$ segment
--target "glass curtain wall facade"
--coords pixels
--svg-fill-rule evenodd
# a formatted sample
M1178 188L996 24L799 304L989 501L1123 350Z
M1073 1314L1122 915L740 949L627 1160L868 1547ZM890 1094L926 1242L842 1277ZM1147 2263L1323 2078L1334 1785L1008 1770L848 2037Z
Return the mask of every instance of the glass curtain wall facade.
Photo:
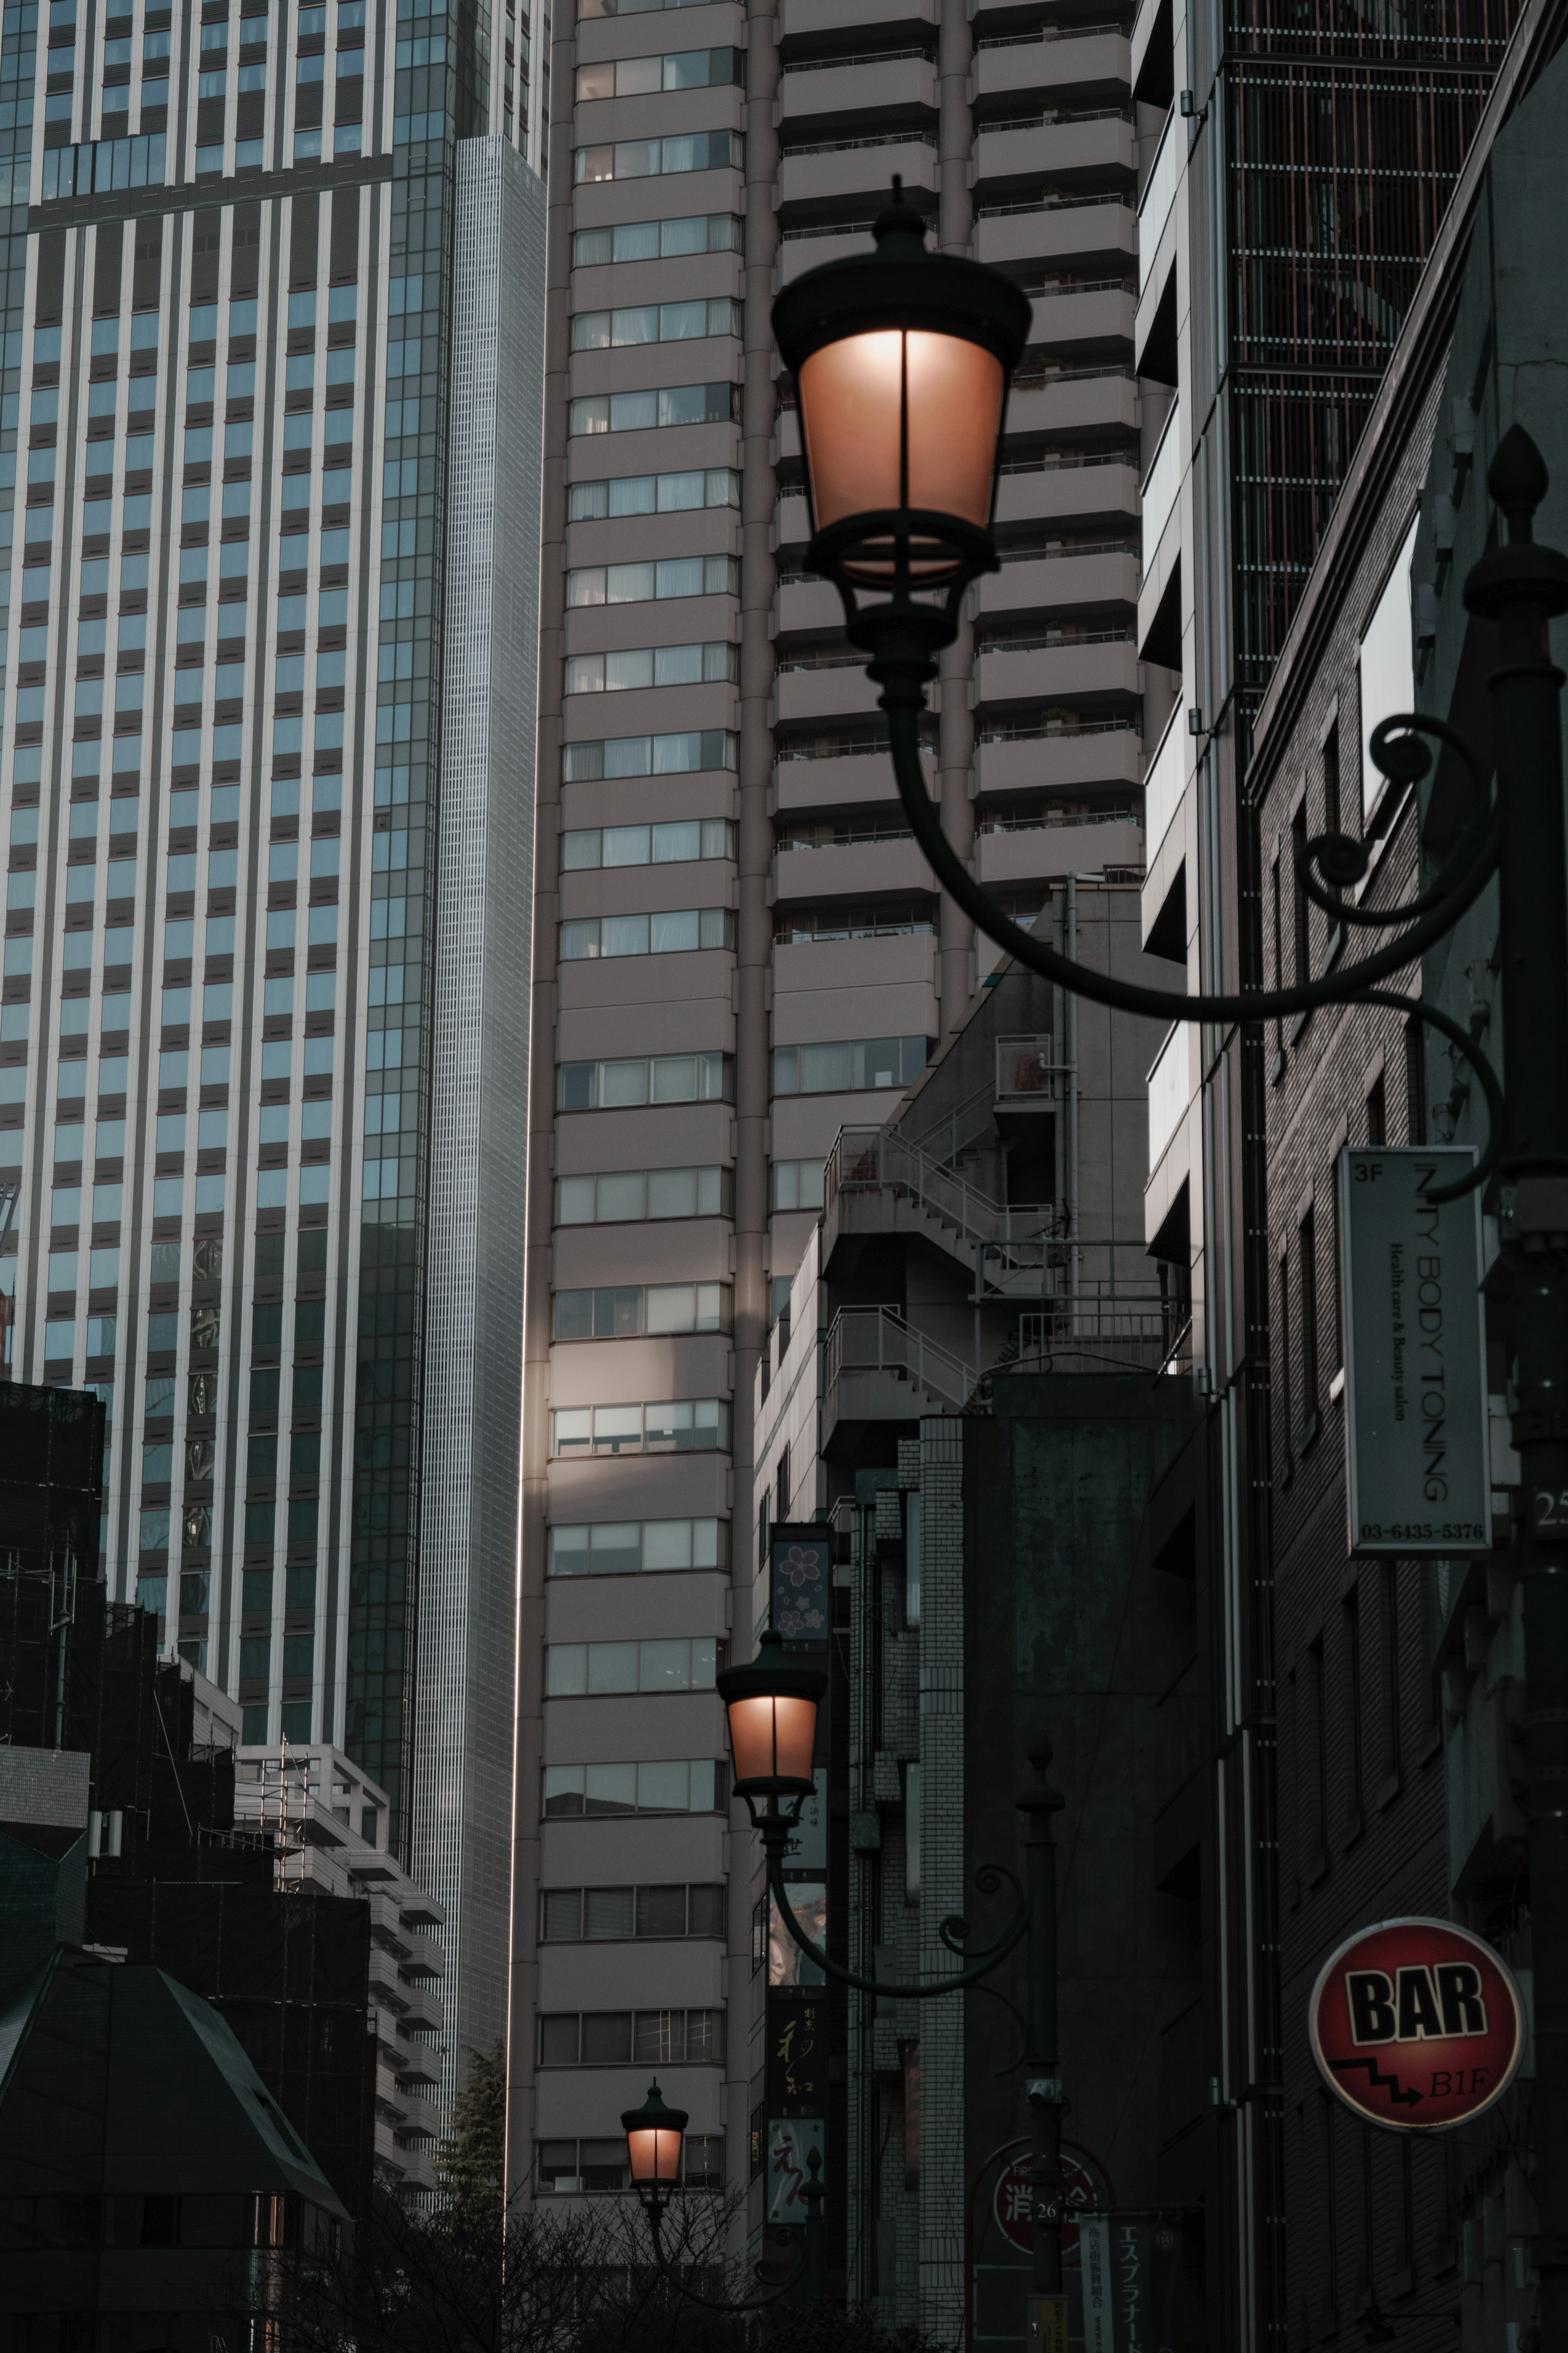
M542 90L508 79L484 8L401 16L375 2L110 10L31 0L5 13L0 137L11 142L3 384L9 648L0 774L10 859L0 1052L0 1160L22 1178L3 1272L15 1298L12 1373L96 1388L110 1413L103 1547L112 1595L155 1611L166 1640L239 1700L247 1745L336 1743L389 1793L383 1839L408 1852L423 1443L445 585L458 159L495 111L517 174L542 117Z

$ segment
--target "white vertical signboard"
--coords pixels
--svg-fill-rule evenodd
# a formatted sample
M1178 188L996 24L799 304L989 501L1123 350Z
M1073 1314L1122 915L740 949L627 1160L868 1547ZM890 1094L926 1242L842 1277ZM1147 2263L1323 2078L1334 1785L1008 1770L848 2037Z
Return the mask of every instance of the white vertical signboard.
M1338 1165L1345 1353L1350 1550L1364 1554L1462 1556L1489 1550L1490 1487L1479 1191L1439 1205L1428 1198L1474 1166L1473 1147L1343 1148Z

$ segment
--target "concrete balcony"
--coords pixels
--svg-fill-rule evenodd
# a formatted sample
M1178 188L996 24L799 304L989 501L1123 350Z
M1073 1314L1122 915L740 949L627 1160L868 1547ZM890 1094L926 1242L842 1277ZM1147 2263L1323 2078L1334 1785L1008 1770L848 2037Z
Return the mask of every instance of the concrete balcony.
M808 632L816 635L843 625L843 607L837 592L829 583L815 578L780 583L774 598L779 637Z
M1117 532L1134 533L1139 518L1139 476L1131 452L1126 462L1089 465L1041 467L1004 472L998 484L996 515L998 525L1029 522L1062 522L1081 529L1099 524Z
M402 1988L405 2007L401 2023L412 2030L431 2031L438 2030L444 2021L444 2006L437 1997L424 1984L404 1984Z
M774 549L781 553L787 549L797 554L803 552L811 536L810 516L807 500L802 492L782 496L776 503L773 533Z
M1076 377L1048 378L1015 385L1009 396L1005 424L1007 436L1068 432L1086 427L1116 426L1132 431L1138 425L1137 389L1130 370L1112 369L1103 374Z
M406 2110L406 2103L399 2073L384 2056L378 2052L378 2063L376 2067L374 2097L377 2116L395 2126L400 2125Z
M410 1989L402 1980L396 1957L374 1946L371 1948L368 1979L372 2001L402 2016L405 2014L409 2006Z
M775 190L779 208L807 202L816 204L855 195L866 196L879 205L885 202L893 173L901 174L906 189L919 189L935 195L938 174L937 147L906 132L889 131L885 136L868 135L837 144L825 144L811 152L785 153L781 158Z
M773 952L774 1030L781 1043L820 1039L936 1035L936 939L924 934L868 940L776 944ZM782 1106L775 1103L775 1127Z
M825 811L899 799L890 760L885 748L858 753L848 753L822 758L780 759L773 765L769 813L776 815L803 811ZM923 757L928 783L935 784L935 755L928 749Z
M775 285L781 288L812 269L858 253L869 253L875 242L869 230L838 232L829 235L799 235L784 237L781 242L775 271ZM793 448L787 454L798 455L798 430ZM783 438L781 419L781 455Z
M416 2192L433 2194L438 2186L432 2157L426 2145L404 2146L400 2141L393 2150L390 2162L399 2176L398 2187L404 2195ZM381 2155L379 2129L377 2138L377 2157Z
M1070 701L1091 695L1136 695L1140 690L1136 650L1130 639L1119 642L1079 643L982 653L975 666L973 689L977 710L1007 703Z
M1140 580L1138 557L1129 550L1108 550L1078 554L1067 553L1005 561L999 572L984 575L978 585L978 616L1030 611L1075 614L1087 607L1137 604Z
M862 662L821 669L784 669L777 675L774 691L776 723L842 717L866 718L877 712L879 690L867 677Z
M1011 888L1070 873L1100 872L1112 868L1124 871L1142 869L1145 854L1143 828L1129 821L1117 819L1100 823L1046 825L1008 832L982 832L976 839L977 878L988 888Z
M1095 355L1131 357L1137 308L1135 292L1131 284L1124 287L1102 287L1047 293L1033 298L1030 343L1047 345L1069 364Z
M405 2092L435 2088L442 2081L442 2054L438 2049L420 2042L399 2041L400 2083Z
M897 56L784 69L773 112L775 127L807 132L819 129L825 136L847 122L854 122L858 136L876 126L879 119L898 118L899 127L908 129L921 113L935 116L938 105L936 68L922 56Z
M837 898L862 900L892 893L935 895L935 880L913 839L778 851L773 863L775 904L830 902Z
M446 1970L446 1957L439 1945L426 1936L404 1932L405 1954L401 1965L406 1977L436 1978L444 1977Z
M1144 759L1141 736L1135 728L1031 738L1013 738L976 744L974 768L976 796L1026 792L1035 793L1138 786Z
M1131 185L1137 165L1134 127L1116 114L1075 121L1040 121L1015 128L980 129L974 141L972 170L976 191L994 184L1026 181L1038 185L1042 178L1059 187L1091 174L1124 174Z
M404 2104L404 2115L396 2128L399 2141L405 2144L435 2142L442 2137L445 2128L439 2111L433 2103L418 2097L408 2097Z
M1077 262L1087 257L1124 257L1131 261L1138 252L1138 216L1131 204L1108 199L1102 202L1030 206L983 216L975 222L972 248L974 258L990 265L1015 269L1037 262Z
M368 1891L363 1899L368 1903L373 1936L385 1947L398 1953L405 1951L412 1940L402 1928L400 1908L395 1895L380 1889Z
M850 27L892 26L918 23L935 26L940 20L939 0L854 0L847 8L840 0L781 0L775 16L776 37L783 42L842 35Z
M1088 103L1095 97L1110 105L1127 101L1131 91L1131 43L1123 36L1109 32L1071 33L1064 31L1052 37L1006 40L999 45L984 44L975 54L971 79L973 102L1004 97L1060 104L1066 102Z

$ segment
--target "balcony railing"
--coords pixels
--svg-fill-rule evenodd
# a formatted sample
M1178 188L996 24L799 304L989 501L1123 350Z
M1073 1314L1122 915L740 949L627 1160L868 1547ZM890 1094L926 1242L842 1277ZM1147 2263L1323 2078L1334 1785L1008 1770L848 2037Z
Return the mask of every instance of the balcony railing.
M882 1307L843 1307L836 1315L826 1342L825 1386L829 1396L844 1373L858 1371L884 1373L907 1381L957 1409L967 1402L974 1385L973 1370L951 1352L906 1324L891 1308Z

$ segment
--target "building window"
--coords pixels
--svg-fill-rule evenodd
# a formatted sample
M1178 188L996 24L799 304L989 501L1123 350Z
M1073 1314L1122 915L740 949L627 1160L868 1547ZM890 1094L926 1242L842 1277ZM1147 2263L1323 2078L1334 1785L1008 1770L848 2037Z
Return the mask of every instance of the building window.
M541 1893L541 1941L617 1941L722 1937L725 1922L725 1890L722 1884L703 1883L627 1887L542 1889Z
M731 1444L731 1409L727 1399L697 1399L643 1405L637 1404L556 1409L552 1416L552 1452L561 1456L611 1456L637 1452L658 1453L715 1450L729 1452Z
M725 1645L712 1636L702 1637L551 1644L546 1647L546 1697L680 1692L713 1689L716 1672L724 1665Z
M728 1567L730 1554L730 1523L715 1518L552 1525L550 1534L548 1573L553 1577Z
M1291 880L1293 923L1293 979L1299 986L1310 978L1310 903L1300 880L1308 837L1305 800L1297 808L1290 823Z
M629 2164L625 2136L613 2138L542 2140L537 2146L536 2176L539 2191L557 2195L620 2193L629 2188ZM682 2148L682 2184L689 2190L722 2190L724 2177L723 2137L720 2135L686 2133Z
M727 906L570 919L560 925L560 960L597 960L710 950L733 950L736 939L736 915Z
M572 484L569 494L569 520L573 522L741 505L741 476L735 469L724 467L684 470L628 477L603 478Z
M1421 1145L1426 1141L1427 1112L1424 1035L1423 1026L1418 1019L1410 1019L1405 1026L1404 1038L1406 1103L1407 1143Z
M1299 1228L1300 1335L1303 1422L1302 1440L1304 1444L1316 1427L1320 1376L1315 1222L1314 1210L1309 1208Z
M1289 1266L1288 1254L1282 1251L1279 1259L1277 1289L1278 1307L1277 1344L1271 1350L1271 1372L1277 1382L1279 1440L1282 1456L1281 1476L1288 1476L1294 1454L1294 1430L1292 1410L1292 1386Z
M1341 778L1338 719L1337 715L1322 746L1323 828L1326 833L1332 834L1340 832L1342 822L1341 799Z
M629 2161L625 2136L617 2138L541 2141L538 2146L537 2181L541 2192L561 2194L620 2192L629 2186Z
M563 748L563 783L737 770L738 737L721 729L572 743ZM610 603L636 601L641 597L733 593L731 558L722 557L611 567L608 571L625 575L626 596L609 596ZM604 580L603 570L595 575L570 575L573 585ZM603 604L602 595L580 596L574 601ZM668 586L672 579L700 583L684 587Z
M774 1161L772 1165L771 1206L775 1210L820 1209L825 1204L825 1161L819 1160Z
M724 1053L708 1052L592 1062L564 1063L558 1070L557 1109L568 1111L631 1107L684 1102L733 1100L733 1059Z
M546 1767L543 1776L543 1811L546 1819L620 1816L641 1813L721 1812L725 1802L725 1768L710 1758Z
M1308 1647L1306 1673L1308 1711L1306 1731L1309 1752L1303 1791L1309 1810L1308 1879L1316 1879L1328 1866L1328 1744L1324 1645L1321 1635Z
M637 2012L541 2014L538 2023L538 2063L542 2066L578 2066L640 2064L710 2064L722 2061L724 2012L714 2010L667 2010Z
M1380 1581L1381 1605L1381 1659L1383 1693L1382 1756L1384 1780L1378 1795L1383 1803L1394 1794L1399 1783L1402 1744L1397 1566L1391 1561L1382 1564Z
M1345 1828L1347 1841L1358 1835L1363 1827L1364 1736L1361 1612L1359 1590L1353 1587L1344 1599L1343 1609L1348 1735L1346 1762L1348 1779Z
M1376 1149L1385 1146L1387 1139L1385 1082L1384 1074L1381 1071L1370 1089L1366 1100L1366 1129L1368 1148Z
M922 1036L794 1046L775 1045L773 1057L773 1092L777 1095L895 1088L910 1084L925 1067L928 1043Z
M670 1335L730 1331L732 1321L732 1286L716 1282L647 1286L622 1286L556 1292L554 1298L553 1336L557 1341L608 1339L646 1335Z
M733 298L721 297L627 306L612 310L576 311L572 320L572 348L574 352L621 348L713 336L738 335L742 332L742 305Z
M556 1222L564 1226L731 1215L732 1207L732 1171L718 1165L703 1167L609 1172L557 1178Z
M637 261L742 248L743 223L727 213L708 216L680 216L666 220L641 220L576 231L572 250L574 268L602 266L613 262Z

